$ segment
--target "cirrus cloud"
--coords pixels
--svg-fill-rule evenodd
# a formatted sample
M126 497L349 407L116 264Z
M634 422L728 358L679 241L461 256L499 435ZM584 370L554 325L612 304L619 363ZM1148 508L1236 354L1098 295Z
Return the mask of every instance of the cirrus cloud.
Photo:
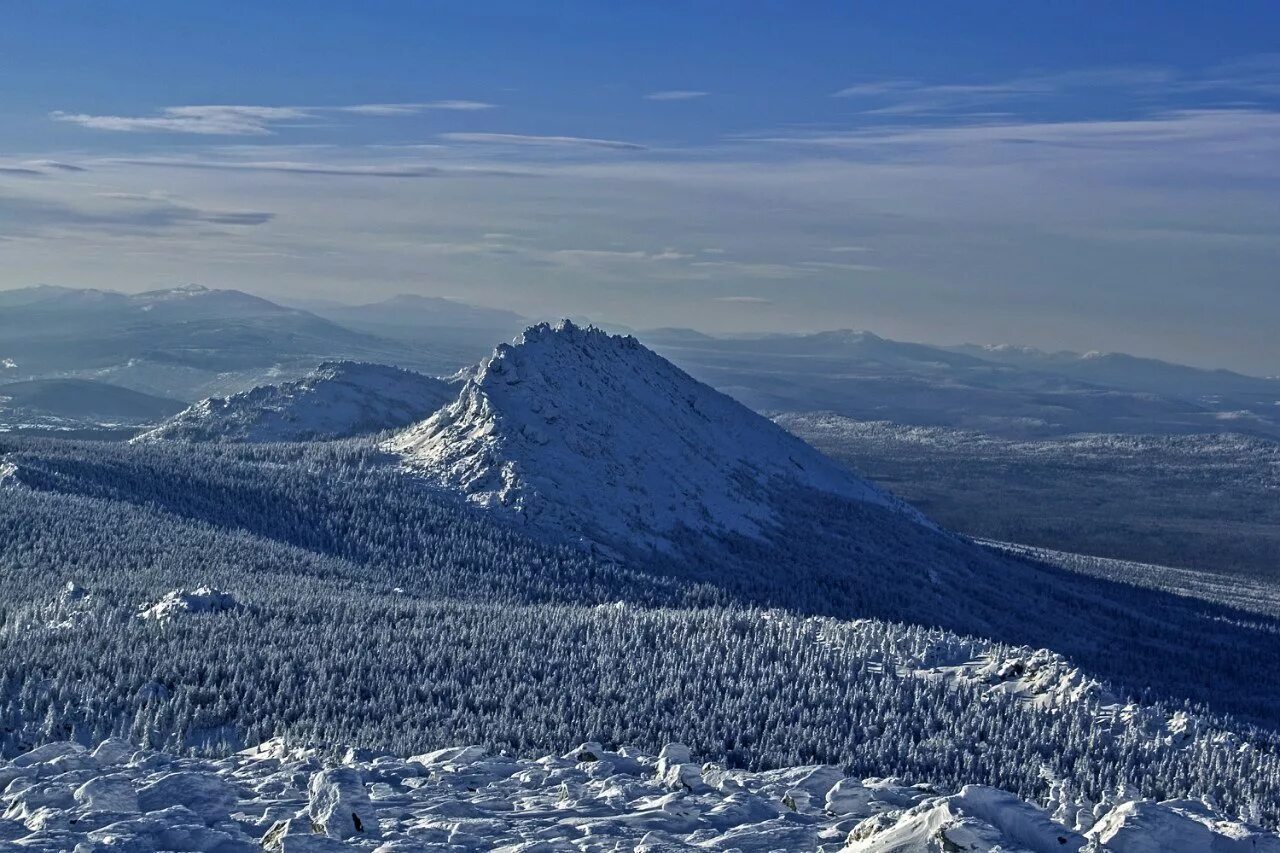
M646 100L657 101L678 101L691 100L706 97L709 93L705 91L695 90L666 90L648 93L642 97Z
M646 150L646 146L636 143L617 140L570 136L554 136L505 133L476 133L455 132L440 134L440 138L455 142L527 146L580 147L630 150Z
M315 120L326 114L340 113L373 117L395 117L413 115L431 111L458 111L467 112L491 109L496 105L478 101L462 100L440 100L425 102L403 103L376 103L341 106L309 106L205 105L166 107L158 115L142 116L101 115L55 111L50 114L50 118L96 130L137 133L142 132L234 136L261 136L274 134L274 126Z

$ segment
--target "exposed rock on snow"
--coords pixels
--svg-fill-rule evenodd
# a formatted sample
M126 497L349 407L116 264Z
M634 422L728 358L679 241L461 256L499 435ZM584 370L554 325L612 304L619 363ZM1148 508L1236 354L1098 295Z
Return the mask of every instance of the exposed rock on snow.
M1089 677L1066 657L1047 649L1032 649L1028 647L1017 647L1002 655L985 657L952 665L929 665L910 670L910 674L925 677L942 677L957 683L988 686L988 692L1000 692L1018 696L1039 707L1057 707L1072 703L1091 701L1104 705L1115 705L1120 701L1107 691L1101 683Z
M972 786L950 795L889 780L845 778L836 767L808 766L754 773L705 765L699 790L670 791L660 777L695 766L689 750L673 744L660 757L588 743L557 758L515 759L468 746L442 750L410 760L349 749L343 763L324 765L326 752L273 741L222 760L180 759L142 751L114 739L90 753L68 743L44 746L1 767L10 780L0 797L0 851L205 851L209 853L375 851L600 851L845 851L849 853L934 853L938 851L1140 853L1276 853L1280 837L1221 815L1199 802L1128 802L1104 812L1087 837L1055 821L1049 812L996 789ZM83 766L71 772L56 765L71 758Z
M378 822L359 771L349 767L341 767L324 770L312 776L309 787L310 796L308 810L313 825L322 829L330 838L345 839L355 836L379 837Z
M766 419L689 376L630 337L613 336L594 328L582 329L565 320L555 326L543 324L529 328L514 345L501 345L469 374L457 400L390 440L386 447L402 456L407 466L487 507L500 507L530 520L575 532L604 543L642 543L665 549L677 528L756 535L773 518L772 499L780 487L801 487L885 506L927 525L918 512L854 475Z
M140 618L166 623L185 614L200 613L219 613L237 610L242 606L232 594L207 587L200 587L193 591L181 590L172 590L156 603L142 606Z
M298 380L278 385L261 386L232 396L201 400L133 441L170 440L244 442L291 441L334 439L404 427L430 415L455 396L456 388L448 382L391 366L342 361L323 363L316 371Z

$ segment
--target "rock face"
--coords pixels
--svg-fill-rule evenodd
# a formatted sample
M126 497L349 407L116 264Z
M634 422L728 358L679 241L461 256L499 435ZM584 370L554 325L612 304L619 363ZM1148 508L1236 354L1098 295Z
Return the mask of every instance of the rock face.
M342 361L323 363L316 371L296 381L260 387L228 397L216 397L202 400L133 440L141 442L160 440L230 442L306 441L342 438L402 427L426 417L454 397L457 390L446 381L385 365Z
M8 778L1 796L0 849L52 853L64 851L203 851L207 853L336 853L340 851L594 851L822 851L849 853L970 853L1074 851L1086 853L1277 853L1280 837L1223 815L1196 801L1128 802L1103 808L1097 825L1084 835L1058 821L1051 812L997 789L969 786L952 795L887 779L849 779L836 767L817 765L753 772L701 764L684 745L670 744L659 755L590 742L558 755L517 759L472 746L440 750L408 759L349 749L338 766L324 767L320 758L343 753L274 741L219 760L181 758L135 749L127 762L105 764L129 750L118 740L92 753L64 743L45 747L0 766L0 778ZM77 771L62 769L68 757L83 764Z
M237 610L242 606L232 594L207 587L199 587L193 591L183 590L173 590L153 604L144 606L139 614L141 618L165 623L180 617L185 614L200 613L220 613Z
M349 766L320 771L312 777L309 788L309 801L308 810L312 823L323 830L330 838L345 839L357 836L379 838L378 822L359 772Z
M468 500L608 544L640 544L664 549L680 527L706 533L757 534L773 520L775 495L785 488L811 489L890 508L922 524L928 524L915 510L847 471L764 418L684 373L635 340L564 322L530 327L514 345L503 345L471 371L457 399L427 419L395 436L385 446L401 455L407 467L465 495Z

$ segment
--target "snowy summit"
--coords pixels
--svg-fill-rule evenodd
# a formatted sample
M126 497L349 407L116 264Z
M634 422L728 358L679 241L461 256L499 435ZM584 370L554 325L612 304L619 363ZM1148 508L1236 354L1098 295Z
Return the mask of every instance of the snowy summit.
M323 362L316 370L298 380L277 385L262 386L228 397L214 397L200 401L134 440L228 441L251 442L320 440L346 437L402 427L428 415L452 397L453 389L448 382L391 366L345 361Z
M778 490L799 487L884 506L927 524L915 510L854 475L760 415L689 376L632 338L564 322L531 326L513 345L503 344L471 371L456 401L389 440L386 448L401 455L406 465L483 506L500 507L539 523L567 528L598 542L640 543L665 550L680 526L704 533L759 534L771 519Z

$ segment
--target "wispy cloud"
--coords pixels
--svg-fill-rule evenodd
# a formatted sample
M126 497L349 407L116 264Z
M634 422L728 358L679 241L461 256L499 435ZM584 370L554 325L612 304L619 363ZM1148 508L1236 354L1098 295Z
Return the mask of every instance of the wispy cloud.
M750 305L770 305L775 304L773 300L761 297L737 295L732 295L713 298L712 301L717 302Z
M0 163L0 175L6 175L20 177L43 177L58 173L70 173L87 171L82 167L54 160L29 160L18 163Z
M120 193L98 193L89 200L70 202L53 199L0 197L3 209L14 217L6 226L10 233L34 239L72 235L90 235L113 236L147 234L156 235L170 233L182 229L203 228L211 225L250 229L270 222L276 217L273 211L227 209L187 204L153 195Z
M678 261L693 257L693 255L680 252L672 248L666 248L660 251L627 250L573 249L563 249L555 250L550 254L557 259L579 262L601 261L605 262L620 261Z
M954 112L997 103L1014 103L1035 100L1042 108L1047 99L1063 99L1100 91L1128 97L1137 107L1161 102L1170 108L1192 92L1204 97L1216 92L1265 96L1280 95L1280 54L1261 54L1192 73L1154 65L1119 65L1025 74L998 80L954 82L930 82L907 78L896 78L862 81L834 92L832 96L857 101L866 115L917 115Z
M275 107L228 105L186 106L165 108L158 116L137 117L108 115L95 115L57 111L50 114L54 120L77 124L90 129L123 132L153 132L210 135L269 135L272 124L307 119L312 115L307 110L294 107Z
M454 176L473 177L527 177L530 173L514 169L467 166L445 166L411 163L364 163L276 161L251 161L189 158L151 157L147 158L110 158L99 161L105 164L116 164L163 168L221 171L254 172L301 175L415 179L437 178Z
M76 173L88 171L83 167L73 164L55 160L42 159L38 160L28 161L27 165L40 170L58 172L67 172Z
M392 117L412 115L432 111L472 111L492 109L495 105L477 101L459 100L442 100L416 103L378 103L341 106L266 106L244 105L203 105L168 107L151 116L100 115L55 111L49 114L53 120L76 124L90 129L120 132L139 132L235 136L261 136L273 134L276 126L315 120L327 114L350 114L374 117Z
M853 130L795 134L756 138L761 142L843 149L850 152L886 149L900 159L915 160L924 152L937 149L972 150L977 154L988 152L993 145L1021 146L1027 151L1038 145L1117 152L1143 146L1153 155L1164 145L1214 144L1274 148L1267 135L1280 132L1280 112L1244 109L1166 111L1135 119L1060 121L1002 121L916 126L879 126Z
M691 100L706 97L709 93L705 91L695 90L663 90L649 93L643 96L645 100L658 101L678 101Z
M369 116L401 116L433 111L450 111L469 112L495 109L496 105L484 102L467 100L443 100L431 102L411 103L365 104L334 108L338 111Z
M864 264L845 263L824 261L801 261L800 265L809 268L821 270L828 270L862 272L881 271L883 268L879 266Z
M500 133L484 133L455 132L440 134L440 138L455 142L507 145L569 147L582 147L631 150L646 150L646 146L626 141L572 136L552 136Z

